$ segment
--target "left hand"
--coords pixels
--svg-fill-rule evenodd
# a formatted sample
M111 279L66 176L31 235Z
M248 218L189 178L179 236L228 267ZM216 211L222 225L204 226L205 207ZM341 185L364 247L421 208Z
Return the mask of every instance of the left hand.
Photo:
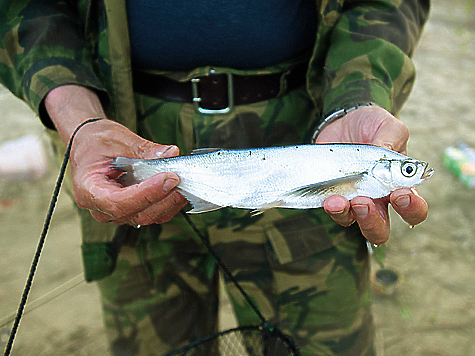
M376 199L360 196L349 201L342 196L337 195L329 197L324 204L324 209L332 218L336 222L343 226L348 226L356 221L367 240L375 245L379 245L388 241L390 232L390 225L388 209L390 203L395 210L408 224L413 226L422 222L427 218L428 206L424 199L413 189L400 189L383 198ZM325 127L317 138L315 143L363 143L375 145L406 154L407 144L409 133L407 127L387 111L377 106L366 106L353 111Z

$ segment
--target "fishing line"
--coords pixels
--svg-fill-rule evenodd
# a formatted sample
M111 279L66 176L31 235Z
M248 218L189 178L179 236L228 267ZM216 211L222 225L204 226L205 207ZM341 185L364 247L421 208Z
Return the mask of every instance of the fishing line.
M61 186L66 172L67 164L69 160L73 140L79 130L86 124L101 120L101 118L93 118L85 121L78 126L73 133L69 141L55 187L47 214L45 220L40 238L36 250L30 269L29 273L23 292L21 299L11 332L4 352L4 356L8 356L10 355L13 344L26 304L36 271L46 238L47 233L49 228L54 210L58 199Z
M48 303L54 299L64 294L82 284L85 283L84 277L82 273L81 273L50 291L34 300L29 302L25 307L23 312L23 316ZM0 319L0 328L4 327L13 321L14 321L17 312L13 312Z
M249 296L243 289L239 284L235 278L230 272L227 267L222 261L215 251L214 251L209 243L201 233L200 231L192 221L188 215L185 211L181 210L180 212L187 222L191 227L200 239L221 269L224 273L232 282L242 295L258 317L261 321L264 328L270 328L268 325L266 320Z

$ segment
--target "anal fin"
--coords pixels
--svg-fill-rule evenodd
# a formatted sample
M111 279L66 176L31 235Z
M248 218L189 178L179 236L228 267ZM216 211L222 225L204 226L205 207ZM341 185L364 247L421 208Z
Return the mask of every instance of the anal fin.
M282 206L284 202L282 200L278 200L271 203L266 204L255 209L250 212L252 216L256 216L261 214L270 209L275 208Z
M189 201L192 206L191 210L187 211L188 214L194 214L207 212L217 210L223 208L223 206L217 205L205 200L198 197L188 192L179 189L180 193Z

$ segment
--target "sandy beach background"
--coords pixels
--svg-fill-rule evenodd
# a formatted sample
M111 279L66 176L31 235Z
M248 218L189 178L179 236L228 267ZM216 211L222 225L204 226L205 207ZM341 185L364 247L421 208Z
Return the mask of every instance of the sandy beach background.
M436 355L452 356L475 355L475 188L467 188L442 164L444 148L464 142L475 149L475 2L468 0L434 0L430 19L414 58L418 71L416 86L400 117L410 128L409 155L426 160L435 170L434 176L418 189L430 205L428 220L411 230L397 215L392 214L392 233L387 248L386 267L398 272L403 281L394 295L387 296L374 295L374 308L377 327L377 345L380 355L390 356L411 355L423 356ZM107 350L96 286L83 282L78 224L70 198L65 194L61 194L30 296L30 306L23 317L12 355L103 355ZM56 165L49 161L47 171L34 168L20 178L0 174L0 347L4 348L13 315L16 311L43 224L57 173ZM47 159L51 159L42 127L29 109L0 86L0 145L31 135L36 143L44 145Z

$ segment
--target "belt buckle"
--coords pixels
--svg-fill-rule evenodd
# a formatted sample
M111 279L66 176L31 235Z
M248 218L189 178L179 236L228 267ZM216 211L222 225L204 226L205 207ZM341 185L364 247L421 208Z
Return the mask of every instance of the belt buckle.
M221 72L212 69L210 71L210 75L218 75L225 74L227 78L227 87L228 107L221 109L207 109L201 107L201 103L202 99L199 95L199 86L200 78L191 78L192 92L192 100L196 110L200 113L205 114L224 114L228 113L233 109L234 105L234 97L233 76L231 73Z

